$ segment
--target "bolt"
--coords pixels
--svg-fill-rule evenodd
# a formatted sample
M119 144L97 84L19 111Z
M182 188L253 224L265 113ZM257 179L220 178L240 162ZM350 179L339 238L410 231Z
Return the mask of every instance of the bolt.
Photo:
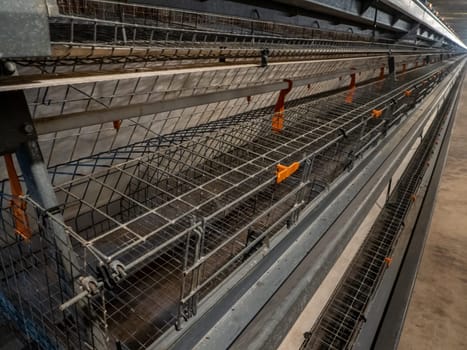
M262 50L261 51L261 67L265 67L268 66L268 60L270 52L271 51L267 48L266 48Z
M25 133L29 135L33 134L34 130L34 126L32 124L28 123L24 125L23 129Z
M16 71L16 66L14 62L6 61L7 62L3 62L0 69L0 76L3 72L3 75L8 76L9 76L13 75Z

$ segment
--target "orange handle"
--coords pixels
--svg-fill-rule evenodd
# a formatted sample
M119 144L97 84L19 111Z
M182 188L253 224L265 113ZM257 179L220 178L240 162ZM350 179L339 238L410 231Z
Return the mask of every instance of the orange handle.
M20 198L23 194L21 186L13 161L11 154L5 154L4 156L12 194L11 206L13 211L13 216L15 228L15 233L21 236L26 239L30 239L32 235L31 230L29 226L28 219L26 213L26 202Z
M282 182L293 174L298 170L300 166L300 162L295 162L288 166L287 166L280 164L277 165L276 176L276 183L278 184Z
M287 95L291 90L293 84L291 80L285 80L288 84L287 88L280 91L274 110L274 114L272 120L272 128L273 132L278 133L283 129L284 119L285 103L285 99Z
M383 110L374 109L372 112L373 119L374 118L376 119L381 117L383 113Z
M119 131L120 128L122 123L122 120L117 120L113 121L113 126L115 130Z
M284 109L281 109L281 110L275 113L272 119L272 129L273 131L278 133L279 132L283 129L284 119Z

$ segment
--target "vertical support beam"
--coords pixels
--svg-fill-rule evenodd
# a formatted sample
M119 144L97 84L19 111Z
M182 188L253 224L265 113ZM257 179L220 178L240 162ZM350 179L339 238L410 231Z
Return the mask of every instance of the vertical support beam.
M57 270L63 299L72 298L76 291L80 290L78 279L80 273L78 259L73 248L70 237L63 224L63 219L58 211L58 201L53 188L41 153L25 96L22 91L14 91L12 95L0 94L0 100L5 101L6 107L0 111L0 119L4 121L9 119L22 119L23 131L27 136L25 140L15 147L16 156L30 197L49 214L53 215L54 219L45 214L43 218L44 233L48 245L54 250L54 254L57 260ZM80 305L80 309L85 316L82 320L80 315L76 321L86 340L90 342L95 349L102 349L107 347L107 341L104 333L100 326L93 320L93 316L84 311L88 306L84 300Z
M430 63L431 61L430 57L431 56L427 55L424 60L424 65L426 65Z
M192 266L199 264L200 260L204 254L204 250L206 226L204 218L196 226L197 220L194 216L190 218L191 225L196 227L186 235L185 250L180 288L180 296L178 304L178 312L177 319L175 323L175 327L177 330L181 330L183 326L183 322L196 315L197 311L199 295L198 294L199 290L198 289L202 279L202 271L205 266L201 264L195 268L190 272L188 272Z
M378 8L377 4L379 0L375 0L371 2L371 6L372 4L375 8L375 11L373 24L372 37L374 41L376 37L377 24L378 22Z
M287 88L280 91L278 99L275 106L274 113L272 120L272 128L273 132L280 133L283 128L284 119L285 103L285 99L288 93L291 91L293 83L291 80L285 80L288 84Z
M29 109L23 91L7 91L0 93L0 125L0 155L10 154L14 153L19 146L29 140L35 140L37 138L31 118Z
M23 91L9 91L0 94L0 103L3 107L0 111L0 119L2 126L0 134L0 153L4 154L11 185L12 194L18 196L22 195L22 191L13 161L10 153L16 152L18 163L31 198L47 211L56 208L58 203L47 172L37 140L37 135L32 120L26 98ZM73 280L78 271L69 266L79 266L69 238L63 227L50 219L51 242L55 243L57 249L64 261L63 267L69 279ZM67 265L64 260L68 261Z
M286 225L289 227L293 225L298 221L300 212L304 203L306 197L306 193L311 189L305 185L309 182L311 171L312 159L306 159L304 163L304 167L301 179L301 185L304 187L296 194L296 200L294 206L294 210L289 219Z
M79 264L69 236L64 227L59 222L63 222L61 215L57 213L58 201L50 181L46 167L37 141L29 141L20 146L16 153L19 164L30 195L45 211L53 214L57 221L53 220L48 217L44 217L44 222L49 242L56 250L57 267L62 289L62 293L68 298L72 298L74 294L80 287L78 283L79 269L78 271ZM107 342L104 334L99 325L91 320L86 321L76 320L82 325L83 329L86 333L86 338L90 339L95 349L101 349L105 348ZM83 309L87 306L84 300L82 306Z
M37 141L29 141L20 146L16 153L20 168L31 198L47 211L53 212L58 206L58 201L53 190L45 164ZM48 220L49 228L49 233L52 234L51 241L55 243L57 249L61 254L63 260L63 266L70 280L78 277L78 272L74 267L78 267L78 262L75 254L73 250L70 238L65 231L64 227L53 220Z
M32 198L48 212L53 213L55 217L58 221L63 221L61 215L57 213L58 202L51 184L49 178L37 141L31 141L22 145L17 151L17 157L26 183L29 191ZM45 217L46 234L48 235L49 243L53 245L56 250L57 265L63 294L70 298L74 296L75 291L80 290L77 278L79 273L78 268L78 261L72 246L70 238L64 227L56 221L49 218ZM102 330L97 323L91 320L85 321L77 320L82 326L87 338L91 341L94 349L104 349L107 343L106 338ZM83 301L80 307L87 308L87 303Z
M405 63L403 63L402 68L402 73L405 73L407 69L407 64Z

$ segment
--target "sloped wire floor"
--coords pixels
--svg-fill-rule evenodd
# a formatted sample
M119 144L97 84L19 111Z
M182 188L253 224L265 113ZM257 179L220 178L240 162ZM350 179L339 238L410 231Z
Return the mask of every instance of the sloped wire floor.
M216 287L254 251L267 245L267 241L279 230L291 222L294 213L308 203L352 163L353 155L384 131L384 120L371 118L371 109L395 96L401 96L407 85L432 70L433 65L408 73L397 82L380 82L354 91L352 102L348 98L348 92L291 107L286 111L283 131L271 132L271 114L266 112L251 115L237 123L217 121L215 129L202 128L210 133L191 131L190 139L162 148L157 139L148 141L144 149L146 155L57 186L56 191L67 228L71 235L83 272L96 276L98 264L118 260L129 274L112 290L104 291L105 320L112 341L119 340L132 349L146 347L177 322L194 314L195 299L201 299ZM299 171L280 184L275 183L275 166L280 163L288 165L297 161L303 163ZM18 291L26 294L22 300L26 305L36 290L35 300L37 304L57 303L61 297L51 299L49 290L34 288ZM54 323L54 315L43 312L41 317L46 324ZM35 264L14 273L27 274L29 269L44 269ZM310 159L311 172L307 173L304 159ZM194 236L203 227L202 242ZM59 304L49 309L54 313ZM79 163L74 169L79 174Z
M283 132L271 133L271 114L261 115L241 123L169 148L148 156L115 166L106 171L88 176L57 187L57 193L65 204L64 215L75 217L67 221L86 241L86 245L100 260L119 260L130 271L136 269L107 299L109 327L116 337L132 348L145 347L181 317L178 310L180 299L188 300L195 295L201 298L238 266L252 249L258 249L258 245L248 247L248 241L265 232L270 236L286 224L296 201L296 196L302 188L302 170L280 185L275 185L275 165L304 160L305 156L316 155L312 173L312 187L307 189L306 203L337 177L351 162L353 154L376 134L382 132L383 121L372 119L369 113L362 118L361 113L372 109L361 107L394 88L392 82L374 84L356 92L352 103L344 103L347 93L287 109ZM193 287L179 294L182 271L188 272L185 283L191 285L197 261L191 261L184 269L185 242L187 235L200 225L201 218L205 224L202 271ZM100 197L107 191L112 191L106 206L99 206ZM194 259L193 246L188 246L189 255ZM84 187L94 189L91 194L82 191ZM421 71L410 73L414 77L421 75ZM342 129L348 136L345 140L342 134ZM78 202L78 211L72 209Z

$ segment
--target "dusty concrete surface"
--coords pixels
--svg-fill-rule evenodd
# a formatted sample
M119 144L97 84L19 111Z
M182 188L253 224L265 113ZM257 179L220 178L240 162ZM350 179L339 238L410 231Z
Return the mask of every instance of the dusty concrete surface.
M463 84L463 90L458 109L457 117L452 136L446 167L443 173L431 227L404 328L398 350L447 349L445 350L467 349L467 194L467 78Z

